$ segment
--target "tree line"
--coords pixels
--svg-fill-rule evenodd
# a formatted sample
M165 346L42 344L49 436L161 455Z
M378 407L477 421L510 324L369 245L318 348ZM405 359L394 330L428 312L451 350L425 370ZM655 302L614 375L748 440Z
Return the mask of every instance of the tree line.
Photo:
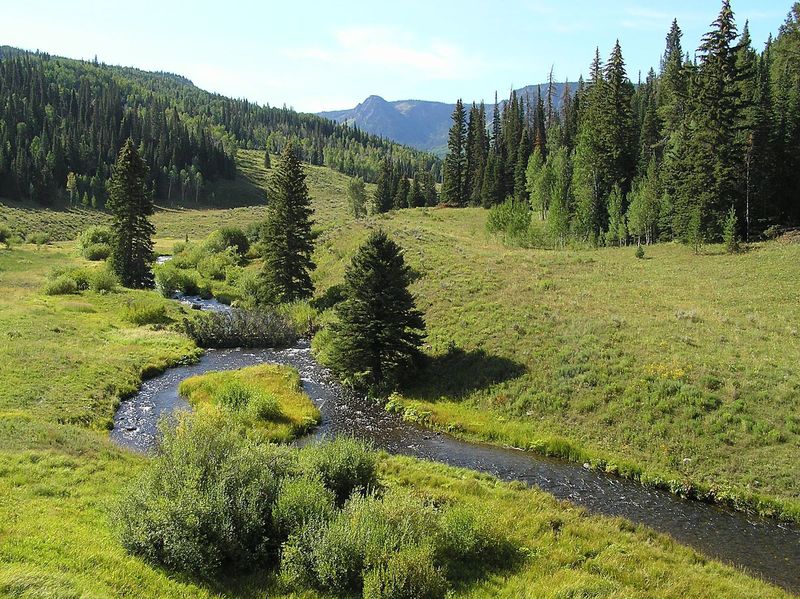
M152 73L99 63L59 58L2 47L0 51L0 196L33 200L45 206L58 202L103 208L108 197L108 182L114 162L125 140L131 137L148 168L148 184L157 199L182 202L199 201L208 181L235 176L235 155L238 147L264 149L278 154L290 142L301 160L330 167L370 182L377 181L382 164L387 157L405 172L426 172L436 179L440 178L440 161L433 156L322 118L204 92L182 77L167 73Z
M452 206L504 206L506 210L526 211L523 218L542 221L550 244L562 245L571 239L598 244L623 244L632 239L645 243L668 239L697 244L721 239L728 225L743 239L752 239L774 226L796 225L800 220L800 5L795 2L776 39L769 38L760 52L753 49L747 22L739 33L729 0L724 0L720 13L703 38L693 60L684 50L681 30L676 20L671 24L658 73L653 69L634 85L627 74L621 46L618 41L605 63L597 50L587 80L580 79L574 94L566 84L559 111L554 109L553 80L535 99L512 96L489 115L483 103L466 108L459 99L454 112L443 170L442 203Z

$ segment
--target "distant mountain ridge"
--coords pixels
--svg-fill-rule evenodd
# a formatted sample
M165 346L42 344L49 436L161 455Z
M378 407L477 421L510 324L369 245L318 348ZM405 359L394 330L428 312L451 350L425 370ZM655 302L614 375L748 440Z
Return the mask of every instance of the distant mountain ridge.
M355 107L351 109L319 112L319 116L341 123L358 126L362 131L381 136L402 144L443 155L446 150L448 133L455 104L414 99L395 101L388 101L378 95L371 95ZM547 83L536 85L531 85L515 90L518 96L536 102L538 88L545 95L547 91ZM572 94L577 87L577 83L554 83L554 108L560 108L565 85L569 85ZM486 104L487 114L490 120L494 104Z

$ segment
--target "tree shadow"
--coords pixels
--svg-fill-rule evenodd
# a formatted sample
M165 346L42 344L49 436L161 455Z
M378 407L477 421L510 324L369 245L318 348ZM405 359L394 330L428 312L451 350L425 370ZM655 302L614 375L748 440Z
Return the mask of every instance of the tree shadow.
M460 399L475 391L487 388L492 385L520 377L526 372L525 366L508 358L492 355L481 349L466 351L452 345L445 354L434 356L426 356L422 358L421 367L405 385L405 391L420 399L431 401L444 397L451 399Z

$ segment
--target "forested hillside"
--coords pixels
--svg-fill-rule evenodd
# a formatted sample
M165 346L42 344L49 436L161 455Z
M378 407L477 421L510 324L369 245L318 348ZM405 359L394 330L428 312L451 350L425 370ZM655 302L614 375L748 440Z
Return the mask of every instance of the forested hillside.
M386 157L407 176L422 171L438 178L438 161L433 157L318 117L207 93L180 76L55 57L2 47L0 51L0 195L16 199L30 199L44 206L62 202L72 205L103 207L107 195L106 184L113 161L125 139L132 136L148 166L155 196L166 200L197 201L203 194L209 180L234 177L236 147L278 151L290 140L303 159L313 164L325 165L372 182Z
M661 240L679 240L696 245L720 239L726 229L745 239L753 239L776 225L796 225L800 218L800 3L795 3L776 39L768 39L760 51L755 49L746 22L739 33L730 2L724 1L719 15L701 41L694 60L690 60L677 20L672 23L658 73L653 69L636 86L630 81L619 42L604 63L598 49L587 81L581 80L575 94L567 93L558 111L549 92L532 108L513 93L501 112L495 106L493 119L482 105L468 109L459 102L454 113L444 171L443 202L455 206L474 205L495 206L507 202L494 220L495 226L526 239L531 219L546 222L546 234L532 241L537 244L561 246L574 240L596 244L625 244L631 239L645 243Z

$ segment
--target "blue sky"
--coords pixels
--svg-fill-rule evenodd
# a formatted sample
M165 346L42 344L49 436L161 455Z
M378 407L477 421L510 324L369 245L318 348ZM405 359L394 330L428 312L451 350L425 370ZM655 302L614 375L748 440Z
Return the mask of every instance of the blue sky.
M305 112L350 107L374 93L390 100L414 98L452 102L457 98L490 100L496 88L502 97L511 88L544 81L552 65L557 80L574 79L585 73L598 45L604 60L619 37L631 79L657 65L671 20L675 16L684 32L684 48L692 53L720 9L719 0L632 1L540 0L473 1L407 0L402 2L356 1L305 2L239 1L138 1L117 9L113 0L7 1L0 11L0 43L78 58L98 57L104 62L183 74L205 89L277 106L285 104ZM748 18L755 46L760 47L770 33L776 34L791 5L791 0L732 0L740 30Z

